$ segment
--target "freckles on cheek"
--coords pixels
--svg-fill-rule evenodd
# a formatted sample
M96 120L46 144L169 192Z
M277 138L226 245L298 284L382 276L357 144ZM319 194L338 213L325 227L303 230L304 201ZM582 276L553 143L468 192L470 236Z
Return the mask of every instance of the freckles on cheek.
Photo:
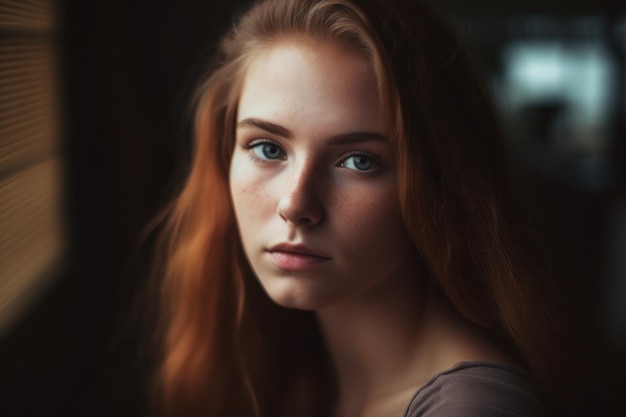
M395 193L377 193L373 195L370 193L359 193L359 194L341 204L342 218L345 231L358 246L361 243L365 244L373 238L385 236L391 234L395 235L398 228L401 228L400 211Z
M399 213L399 202L397 202L397 194L392 191L378 189L373 192L370 190L353 190L350 194L350 198L342 198L337 201L338 205L343 213L349 213L354 222L358 224L360 220L378 221L387 218L391 218Z

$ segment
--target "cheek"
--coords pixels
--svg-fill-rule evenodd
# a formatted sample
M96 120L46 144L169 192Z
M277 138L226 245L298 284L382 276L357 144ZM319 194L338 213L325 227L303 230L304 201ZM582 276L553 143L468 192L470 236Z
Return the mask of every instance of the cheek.
M347 246L355 254L370 254L378 257L383 253L388 254L397 250L397 248L406 245L407 235L401 220L400 212L396 193L385 190L374 193L363 193L344 203L342 209L343 215L340 221L344 224L343 231L343 240L351 243Z
M242 228L251 214L254 214L248 209L252 206L251 204L256 198L254 194L255 187L250 175L247 175L246 171L239 162L238 157L234 155L231 165L229 176L229 184L231 197L237 221L237 222L243 235L246 228Z
M263 219L273 212L271 205L272 200L266 182L253 172L250 171L249 164L243 164L235 155L231 165L229 183L231 197L237 221L243 241L252 232L259 229L259 225L262 224Z
M244 235L248 230L249 225L255 221L255 217L259 214L257 210L251 209L254 207L258 207L259 199L250 183L245 181L231 181L231 194L236 218L241 234Z

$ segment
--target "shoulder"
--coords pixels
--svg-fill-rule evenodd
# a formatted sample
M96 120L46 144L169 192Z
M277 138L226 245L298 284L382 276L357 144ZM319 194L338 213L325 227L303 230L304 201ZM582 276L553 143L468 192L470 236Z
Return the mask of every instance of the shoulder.
M539 394L531 376L523 370L507 365L496 362L479 361L477 362L462 362L450 369L435 376L416 393L408 407L404 417L451 417L455 416L472 417L490 416L495 417L514 417L545 416L549 415L545 402Z

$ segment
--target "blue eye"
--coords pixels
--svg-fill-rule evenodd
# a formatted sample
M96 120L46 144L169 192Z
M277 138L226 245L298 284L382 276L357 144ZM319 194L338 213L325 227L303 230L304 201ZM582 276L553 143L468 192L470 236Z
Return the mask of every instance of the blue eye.
M354 154L344 159L340 164L340 166L350 169L358 171L368 171L377 168L379 165L373 158L367 155L363 154Z
M286 159L286 155L284 151L277 145L273 143L269 142L263 142L251 145L250 147L256 156L264 160L271 160Z

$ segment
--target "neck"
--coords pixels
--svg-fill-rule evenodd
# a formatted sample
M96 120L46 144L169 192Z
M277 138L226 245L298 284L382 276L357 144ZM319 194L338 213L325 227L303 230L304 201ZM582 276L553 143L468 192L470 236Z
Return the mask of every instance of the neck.
M339 391L335 415L340 416L393 415L405 408L415 391L436 374L449 368L461 361L482 359L508 362L507 358L454 310L437 290L420 284L415 272L408 271L390 278L353 299L328 307L316 312L336 373Z
M420 336L424 330L425 294L420 289L418 276L410 270L390 278L355 298L318 311L318 317L335 369L339 385L339 408L346 410L338 414L360 415L367 404L402 389L415 385L416 369L424 369L423 355L415 355L420 348ZM409 368L414 372L407 372Z

